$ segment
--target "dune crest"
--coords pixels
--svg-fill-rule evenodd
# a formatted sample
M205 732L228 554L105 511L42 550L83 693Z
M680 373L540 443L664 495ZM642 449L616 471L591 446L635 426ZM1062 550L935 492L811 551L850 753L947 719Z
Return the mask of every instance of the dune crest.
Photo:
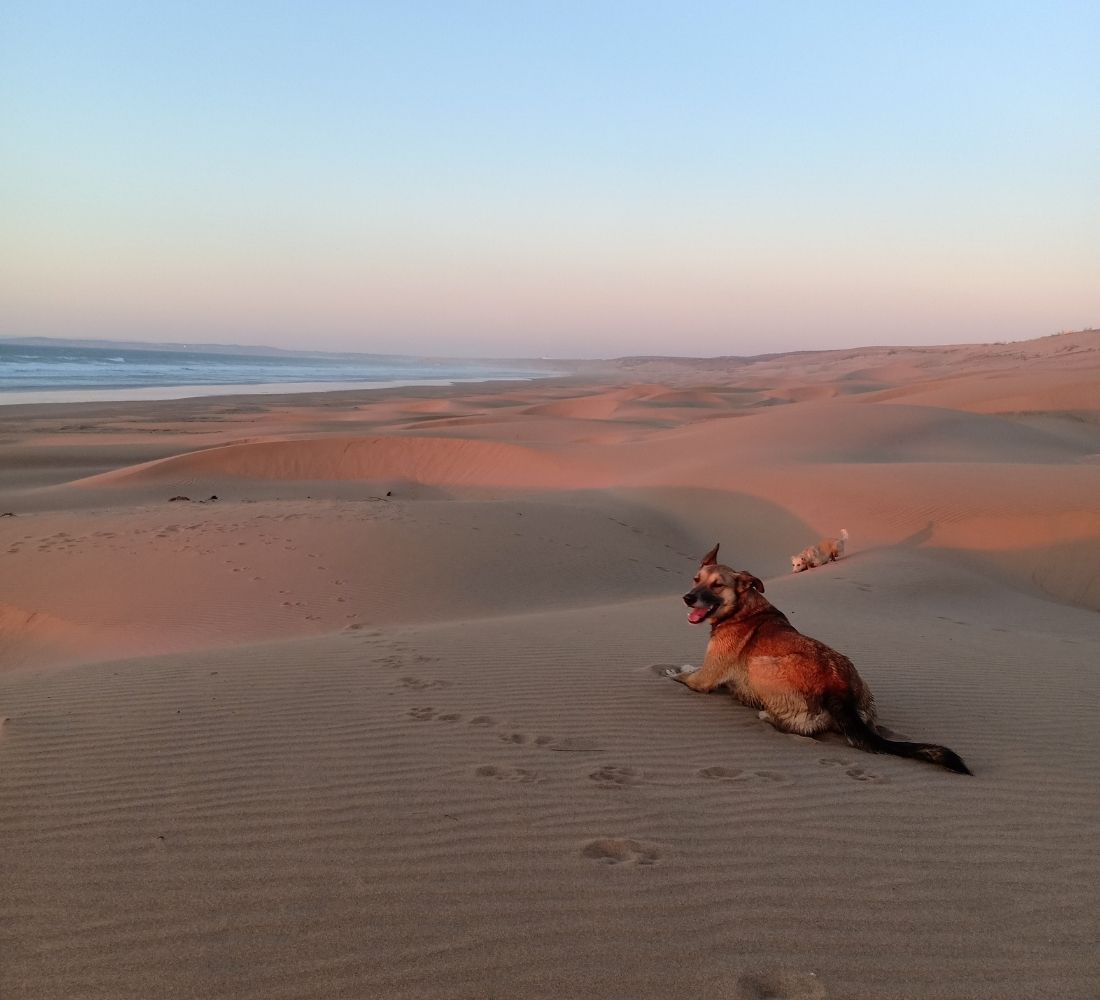
M596 474L579 463L513 444L453 438L401 437L358 437L261 441L227 445L151 462L76 481L75 486L117 486L155 482L189 482L220 476L287 481L360 480L399 479L434 485L510 486L520 488L551 486L564 480Z

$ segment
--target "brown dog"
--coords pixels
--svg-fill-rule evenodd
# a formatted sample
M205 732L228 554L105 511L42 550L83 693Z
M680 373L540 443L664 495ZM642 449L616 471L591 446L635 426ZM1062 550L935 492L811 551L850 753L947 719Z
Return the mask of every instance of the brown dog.
M763 595L764 585L757 577L717 563L718 544L702 560L691 591L684 595L692 625L710 620L712 633L701 668L671 668L666 674L698 692L709 692L724 684L738 700L760 711L760 717L784 732L812 735L828 731L838 731L857 749L921 759L963 774L971 773L959 756L941 745L886 740L876 729L874 697L849 659L816 640L800 633Z

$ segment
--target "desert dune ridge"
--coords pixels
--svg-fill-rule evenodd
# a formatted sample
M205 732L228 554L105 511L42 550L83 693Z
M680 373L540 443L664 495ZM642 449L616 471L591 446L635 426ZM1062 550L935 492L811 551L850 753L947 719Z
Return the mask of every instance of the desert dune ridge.
M1089 834L1097 825L1100 563L1100 332L1087 331L1018 344L866 349L744 359L630 359L582 366L566 379L299 395L3 407L0 417L0 671L0 996L9 997L631 997L1094 998L1100 977L1094 905L1100 874ZM891 734L950 745L975 772L969 779L917 762L856 752L835 735L816 740L782 735L724 694L696 695L660 675L665 666L700 662L707 627L689 625L681 598L703 553L718 540L722 561L754 572L797 627L848 654L871 686ZM842 560L792 576L788 556L845 526L852 536Z

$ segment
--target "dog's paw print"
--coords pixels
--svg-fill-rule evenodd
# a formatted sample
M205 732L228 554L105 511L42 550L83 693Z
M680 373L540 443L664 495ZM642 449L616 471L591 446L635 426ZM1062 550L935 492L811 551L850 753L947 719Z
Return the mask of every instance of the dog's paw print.
M782 773L770 771L748 770L718 766L712 766L698 770L698 775L709 780L746 782L744 781L782 784L789 783L789 778Z
M476 768L475 774L480 777L506 782L528 784L537 782L541 780L537 772L524 768L499 767L492 765L484 765Z
M885 784L889 783L890 779L884 776L879 775L858 766L854 766L846 769L845 774L853 780L875 784Z
M412 718L418 721L432 721L451 722L460 721L462 717L459 713L442 713L436 712L432 707L417 707L411 709L407 712L408 717Z
M584 737L568 737L559 739L550 738L544 745L553 751L564 752L602 752L604 748L600 746L597 740Z
M589 778L602 787L611 788L622 788L642 783L642 779L639 773L634 768L606 765L589 774Z
M582 856L602 864L615 865L625 864L645 866L656 864L661 856L659 850L653 845L631 839L609 838L600 838L587 843L581 852Z
M426 680L416 677L406 676L401 678L399 683L404 687L414 690L423 690L437 688L449 687L449 682L441 680Z
M602 752L603 748L596 740L583 737L567 737L563 738L547 735L539 735L533 738L527 734L519 732L501 734L497 737L503 742L510 745L523 746L532 742L538 747L561 752Z
M819 765L843 768L846 776L858 781L875 784L886 784L890 782L889 778L877 774L851 762L838 758L827 757L819 759Z
M827 991L814 972L805 973L792 970L776 969L743 975L738 978L734 995L737 1000L823 1000L827 995Z
M735 769L718 766L714 766L701 769L697 772L699 776L713 780L737 780L741 778L743 774L742 769Z

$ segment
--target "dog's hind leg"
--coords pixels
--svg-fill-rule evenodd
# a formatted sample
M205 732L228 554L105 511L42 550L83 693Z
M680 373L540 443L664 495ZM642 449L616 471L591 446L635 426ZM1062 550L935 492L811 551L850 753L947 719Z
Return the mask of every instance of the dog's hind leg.
M831 727L831 719L828 715L816 714L805 712L792 716L777 718L767 711L763 710L757 714L761 720L769 723L780 732L797 735L810 736L820 734Z
M761 720L769 723L781 732L806 736L811 736L826 731L832 727L832 718L819 706L815 707L799 696L771 696L764 702L758 716Z

